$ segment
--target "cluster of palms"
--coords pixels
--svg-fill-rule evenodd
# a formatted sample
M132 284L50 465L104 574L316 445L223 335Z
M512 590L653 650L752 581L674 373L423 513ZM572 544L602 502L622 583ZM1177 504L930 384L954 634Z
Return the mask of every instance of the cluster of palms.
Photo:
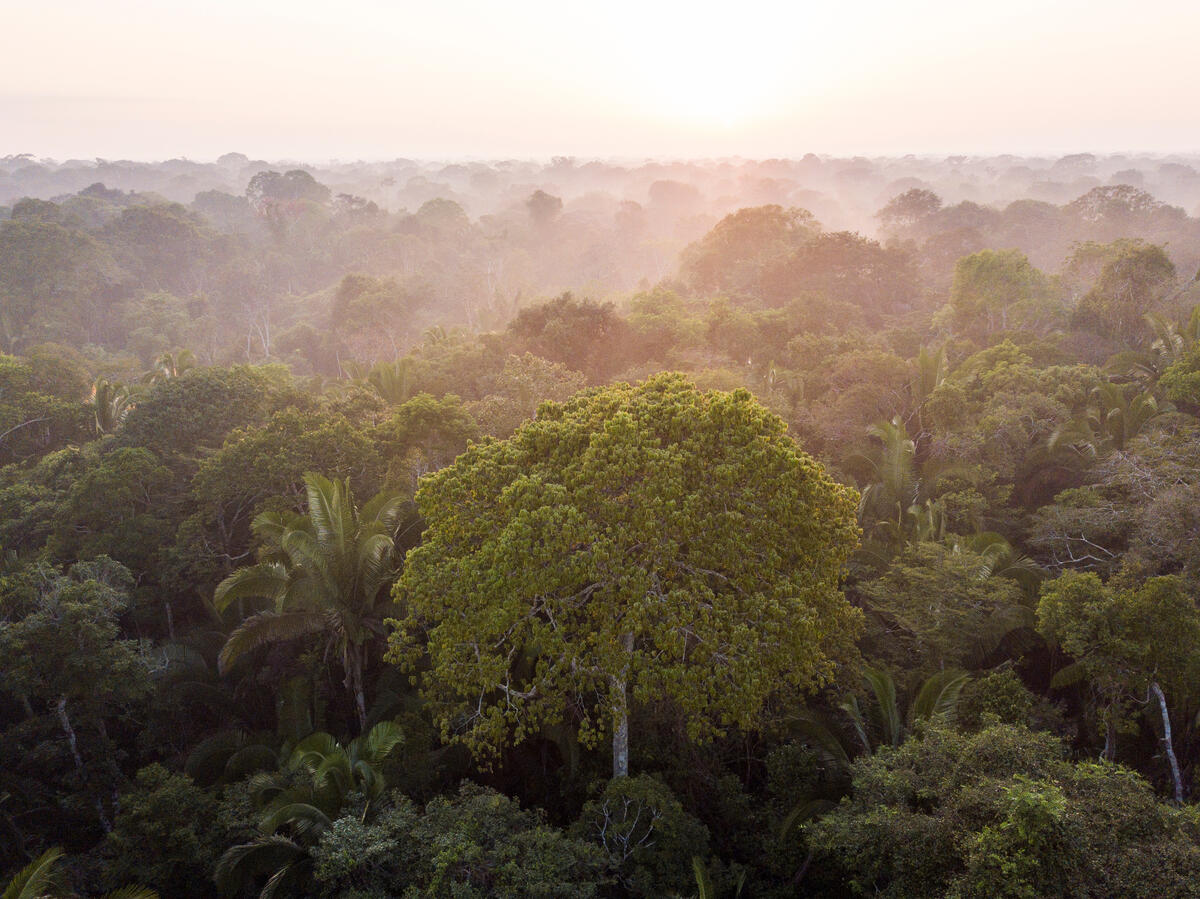
M1200 348L1200 306L1197 306L1186 321L1177 323L1155 313L1148 313L1143 317L1155 336L1148 350L1121 352L1108 361L1107 370L1124 383L1104 382L1094 390L1086 413L1062 425L1047 441L1047 447L1053 454L1071 450L1092 460L1124 451L1130 441L1139 435L1150 421L1175 409L1170 403L1160 403L1154 393L1156 385L1169 367L1181 361Z
M214 872L221 893L236 896L248 885L264 882L260 896L288 895L311 878L311 850L322 834L352 803L361 803L364 821L384 791L386 782L379 767L404 739L398 724L386 720L369 729L364 680L369 647L382 633L390 599L386 595L395 573L395 533L404 502L399 494L384 490L359 509L347 480L331 480L313 473L305 477L308 513L264 512L251 526L261 545L259 563L236 571L217 586L213 603L220 614L236 607L243 614L218 655L219 670L224 674L258 647L316 637L324 644L325 658L337 657L345 676L344 684L355 709L361 735L344 745L327 732L308 733L273 757L278 769L263 771L274 754L268 741L232 732L212 741L189 767L219 768L221 779L236 779L256 769L249 786L261 810L258 839L228 849ZM292 731L305 731L304 721L296 720Z
M342 369L350 383L371 389L390 405L400 405L413 397L416 380L414 373L415 364L410 356L390 363L381 362L370 367L354 362L342 362Z
M1052 453L1068 448L1090 459L1096 459L1125 450L1129 442L1139 435L1150 421L1174 408L1168 403L1160 404L1150 389L1141 390L1105 381L1093 390L1088 411L1057 428L1047 441L1047 449Z
M330 825L354 802L362 803L361 819L368 820L387 783L379 767L404 739L399 724L384 721L344 746L328 733L314 733L299 742L285 757L278 771L255 775L250 782L251 792L262 812L259 824L260 836L247 843L231 847L220 859L213 874L220 894L227 896L243 895L246 887L264 882L259 894L262 899L280 895L298 895L304 884L310 881L313 863L310 851Z
M114 433L119 428L135 405L138 392L148 386L177 377L192 368L196 367L197 362L193 354L187 349L174 353L166 352L157 357L151 369L142 375L138 383L130 385L99 378L94 382L86 403L93 414L97 436L102 436Z

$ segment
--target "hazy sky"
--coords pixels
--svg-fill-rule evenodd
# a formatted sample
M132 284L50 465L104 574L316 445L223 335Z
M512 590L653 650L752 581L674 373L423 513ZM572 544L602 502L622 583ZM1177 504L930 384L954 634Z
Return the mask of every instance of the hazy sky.
M1172 151L1200 150L1200 80L1193 71L1200 2L1178 2L889 0L709 3L425 0L418 2L279 0L0 0L4 50L0 55L0 154L27 152L40 156L210 159L231 150L268 158L343 158L549 156L793 156L816 153Z

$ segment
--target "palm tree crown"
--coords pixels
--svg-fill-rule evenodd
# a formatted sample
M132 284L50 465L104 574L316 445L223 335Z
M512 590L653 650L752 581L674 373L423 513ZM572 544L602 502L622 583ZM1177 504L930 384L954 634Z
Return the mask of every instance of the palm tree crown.
M347 480L331 480L316 474L305 475L309 510L307 514L264 512L255 518L251 528L264 545L260 563L234 572L217 586L213 603L221 613L237 600L268 600L272 607L246 617L228 637L218 659L223 673L243 654L262 645L318 634L326 635L327 650L339 653L346 675L345 685L354 697L361 729L367 722L362 678L367 640L383 632L381 598L394 573L394 536L403 501L399 494L384 490L359 510Z

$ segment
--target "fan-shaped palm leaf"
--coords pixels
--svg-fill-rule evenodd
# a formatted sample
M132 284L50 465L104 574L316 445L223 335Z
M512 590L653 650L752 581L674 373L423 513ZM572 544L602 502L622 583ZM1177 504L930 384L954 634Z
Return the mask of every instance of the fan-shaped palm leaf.
M321 632L326 638L326 653L339 655L346 670L346 685L353 696L361 729L367 725L363 680L367 638L381 632L383 610L375 608L393 573L394 527L403 503L397 494L385 491L372 499L360 515L347 482L311 473L304 476L309 514L263 513L254 520L254 532L264 544L260 563L229 576L218 588L213 604L224 611L234 599L269 599L275 610L250 616L231 634L221 654L222 672L237 657L255 647Z

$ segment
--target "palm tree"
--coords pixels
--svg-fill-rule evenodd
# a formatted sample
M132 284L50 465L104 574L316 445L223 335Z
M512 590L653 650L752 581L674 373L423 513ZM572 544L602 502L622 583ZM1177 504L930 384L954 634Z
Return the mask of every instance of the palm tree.
M881 669L866 668L862 677L872 699L865 709L856 696L851 695L838 704L853 731L855 741L847 741L836 724L820 713L806 712L799 718L800 734L832 773L839 776L848 774L852 758L860 752L872 754L881 746L899 746L917 721L953 721L962 689L971 677L961 669L946 669L934 674L921 683L906 712L902 709L895 681L891 674Z
M1036 597L1039 586L1046 576L1045 570L1035 561L1012 546L1004 536L994 532L983 532L954 539L954 552L970 551L981 555L984 560L977 577L982 580L992 577L1003 577L1014 581L1031 597Z
M1168 403L1161 405L1149 390L1128 395L1122 386L1109 382L1102 382L1092 391L1091 400L1086 416L1074 418L1057 428L1047 441L1047 448L1053 453L1069 446L1088 458L1098 458L1114 451L1123 452L1129 441L1139 435L1147 423L1174 408Z
M883 559L912 539L928 539L944 534L944 515L934 496L939 479L966 471L966 467L955 463L943 463L928 459L919 464L916 440L910 437L903 422L897 417L870 427L867 433L880 444L873 457L857 454L848 461L867 470L866 484L862 489L859 507L859 520L864 532L864 552Z
M925 408L928 400L933 393L946 379L949 368L944 345L932 352L925 347L921 348L917 356L912 362L913 378L909 385L912 407L918 426L918 439L927 434L930 429L926 421Z
M906 713L902 710L895 681L891 674L881 669L865 668L863 680L873 700L865 710L855 695L848 697L838 705L845 714L853 732L853 740L847 739L836 722L818 712L804 712L798 720L801 736L833 777L832 791L801 796L780 826L780 839L785 841L799 825L822 815L836 807L838 799L848 791L852 760L861 753L871 755L883 746L898 747L918 721L953 722L962 690L971 676L960 669L945 669L927 678L919 687ZM797 885L805 875L813 856L811 852L792 880Z
M223 674L241 655L260 646L320 634L326 638L326 651L339 654L345 674L345 685L355 703L360 729L365 729L367 719L363 675L368 640L383 633L383 614L387 599L382 599L394 573L394 534L403 499L399 494L384 490L358 510L347 480L331 480L312 473L305 475L309 514L265 512L256 517L251 528L265 546L259 564L233 572L215 589L214 606L222 613L233 603L248 600L268 600L272 607L250 615L229 636L217 660Z
M872 479L862 490L859 512L865 531L868 524L882 525L902 531L904 527L904 518L908 508L918 502L920 479L916 464L916 444L909 436L903 423L897 417L888 422L881 422L869 428L867 433L879 441L880 446L875 459L863 457L870 469Z
M195 367L197 363L195 356L190 350L183 349L174 353L165 352L156 357L152 368L142 376L142 382L152 385L161 381L172 379Z
M258 877L267 877L259 896L265 899L278 895L300 895L313 870L310 850L333 821L341 815L353 793L366 799L362 815L364 822L387 785L379 767L404 739L398 723L387 721L375 725L370 732L343 746L329 733L313 733L295 746L279 771L255 776L249 785L263 814L258 825L262 835L250 842L229 848L218 862L213 876L222 895L237 895Z
M59 864L64 851L60 848L55 847L44 852L18 873L5 889L0 899L40 899L44 897L63 896L64 892Z
M1200 306L1195 306L1186 322L1176 322L1156 313L1146 313L1144 318L1156 337L1148 350L1124 351L1113 356L1106 364L1106 369L1116 376L1133 379L1146 388L1152 387L1170 365L1184 358L1200 344Z
M399 405L412 398L414 391L414 361L407 357L392 363L380 363L374 366L367 375L367 381L386 402L392 405Z
M100 378L94 382L87 403L89 408L93 411L96 431L101 436L113 433L117 430L133 407L133 397L130 389L118 382L110 382L106 379Z

